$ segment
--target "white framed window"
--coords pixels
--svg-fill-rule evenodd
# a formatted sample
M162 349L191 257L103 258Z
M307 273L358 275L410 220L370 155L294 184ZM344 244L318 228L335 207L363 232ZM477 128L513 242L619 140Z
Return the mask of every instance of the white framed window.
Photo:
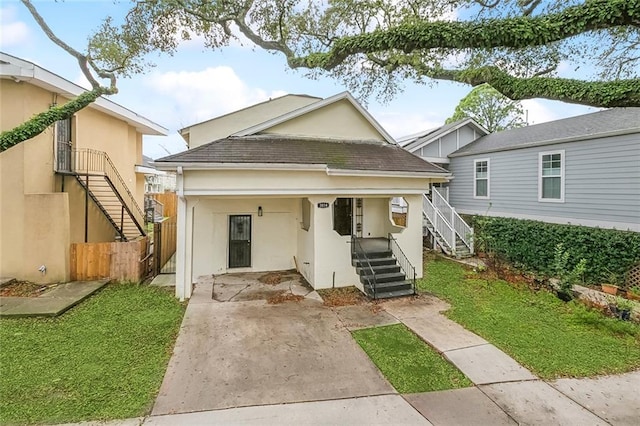
M474 160L474 198L479 199L490 199L490 161L487 157L487 159L480 159Z
M564 169L565 159L565 150L557 150L559 151L539 152L539 195L538 200L541 202L564 202L565 190L564 185L565 167Z

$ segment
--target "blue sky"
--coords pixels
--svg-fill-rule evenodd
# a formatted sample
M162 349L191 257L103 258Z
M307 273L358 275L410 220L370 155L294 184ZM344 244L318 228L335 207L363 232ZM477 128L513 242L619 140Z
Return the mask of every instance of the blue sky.
M205 48L201 40L195 39L184 44L174 56L152 58L156 65L145 74L118 80L119 93L109 98L171 130L169 137L145 137L144 154L155 158L187 149L176 131L185 126L242 108L287 93L307 94L320 97L327 97L346 90L338 81L327 78L313 80L306 77L303 71L294 71L287 68L284 58L249 45L242 46L238 44L215 51ZM398 94L390 103L383 104L372 98L367 100L367 108L392 136L397 137L441 125L452 114L457 103L472 89L468 86L440 81L433 85L418 85L408 82L403 93ZM0 4L0 50L33 62L75 83L83 84L83 78L75 60L46 38L24 6L16 0L3 0ZM34 0L35 5L57 35L67 43L82 51L89 34L106 15L122 16L128 3L116 3L112 0L81 0L61 2ZM536 99L524 101L530 123L534 124L593 111L593 108Z

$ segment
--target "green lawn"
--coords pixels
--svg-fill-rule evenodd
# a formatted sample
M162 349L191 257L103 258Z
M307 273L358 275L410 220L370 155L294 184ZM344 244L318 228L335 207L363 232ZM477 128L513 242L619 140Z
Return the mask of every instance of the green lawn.
M403 393L415 393L451 389L471 386L472 384L458 369L446 361L434 350L421 340L403 324L394 325L358 330L352 333L355 339L398 392Z
M448 317L491 342L541 377L547 379L564 376L581 377L629 371L640 367L640 325L607 317L576 302L564 303L547 291L535 292L525 285L515 286L500 280L490 279L466 270L459 264L440 258L425 261L425 278L418 282L419 290L428 291L449 302L453 306L447 313Z
M144 415L151 407L160 385L175 341L185 308L167 290L134 284L110 284L102 291L58 318L48 319L4 319L0 321L0 424L56 423L86 420L125 418Z

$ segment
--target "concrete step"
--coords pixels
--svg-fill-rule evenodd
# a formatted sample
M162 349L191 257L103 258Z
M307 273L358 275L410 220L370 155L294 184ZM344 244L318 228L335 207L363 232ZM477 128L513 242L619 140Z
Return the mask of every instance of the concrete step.
M371 267L376 274L396 273L400 271L400 266L396 264L389 265L371 265ZM367 265L362 267L357 267L356 272L360 275L365 275L371 271Z
M376 298L379 299L385 299L397 297L409 296L414 295L414 291L410 287L410 289L395 290L391 291L386 291L376 292Z
M369 264L371 264L371 266L386 265L395 265L396 263L396 259L392 257L384 257L380 258L372 258L374 259L369 258ZM363 263L365 264L367 263L354 258L353 260L352 258L352 265L356 267L361 267Z
M372 250L370 251L365 251L364 254L369 260L374 259L388 258L392 257L392 252L389 250ZM354 257L353 254L352 257Z
M375 279L378 284L389 282L400 281L405 280L405 275L400 272L393 272L395 273L390 273L376 274ZM360 279L362 283L366 283L368 281L374 278L370 275L360 275Z

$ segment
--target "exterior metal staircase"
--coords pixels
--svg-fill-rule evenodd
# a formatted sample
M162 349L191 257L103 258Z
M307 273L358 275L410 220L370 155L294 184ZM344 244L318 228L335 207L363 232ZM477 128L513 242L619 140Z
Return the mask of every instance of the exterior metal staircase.
M355 266L366 295L374 299L382 299L412 295L416 294L415 283L416 279L415 268L411 265L393 237L389 234L387 238L358 238L352 235L351 242L351 249L352 265Z
M126 184L109 157L105 152L87 149L65 149L58 151L57 168L57 173L74 176L86 192L87 198L91 198L117 232L121 241L129 241L141 236L146 235L144 225L144 216L141 210Z
M431 201L425 194L423 197L423 235L429 235L433 237L436 243L447 255L459 258L469 257L473 255L474 251L473 237L474 233L472 228L467 224L441 194L435 188L431 191L432 197Z

